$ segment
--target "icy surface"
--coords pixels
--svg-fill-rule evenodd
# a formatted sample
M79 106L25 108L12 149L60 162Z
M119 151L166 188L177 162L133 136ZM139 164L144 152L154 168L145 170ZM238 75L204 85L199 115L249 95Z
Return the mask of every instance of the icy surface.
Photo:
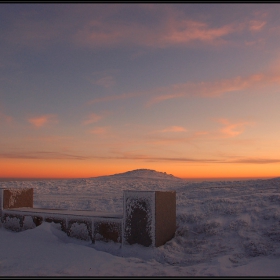
M0 187L15 188L34 188L34 207L86 210L105 212L123 212L123 190L149 190L176 191L177 207L177 228L175 237L164 245L157 248L146 248L139 245L121 245L113 242L105 243L100 241L93 244L89 241L83 241L68 237L66 233L59 230L58 225L45 223L33 229L20 232L12 232L1 226L0 231L0 276L143 276L280 276L280 182L279 178L267 180L192 182L175 179L166 180L151 178L119 177L109 176L100 178L70 180L26 181L0 182ZM85 230L81 225L74 230ZM11 219L10 224L19 222Z

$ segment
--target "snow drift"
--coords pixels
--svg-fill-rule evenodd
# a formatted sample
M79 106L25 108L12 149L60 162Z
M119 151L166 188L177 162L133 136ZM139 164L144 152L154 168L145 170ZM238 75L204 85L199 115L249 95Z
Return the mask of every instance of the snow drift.
M71 180L52 180L0 182L0 187L15 188L27 187L34 188L34 203L37 207L119 212L123 210L122 190L176 190L176 203L177 221L175 237L164 245L157 248L147 248L137 245L120 246L115 243L96 242L96 244L71 238L57 229L55 224L43 224L36 228L17 233L6 230L2 227L0 231L0 239L6 242L0 242L0 276L43 276L165 276L280 276L279 262L280 256L280 183L279 178L267 180L196 182L174 179L166 180L134 177L108 176L109 177Z

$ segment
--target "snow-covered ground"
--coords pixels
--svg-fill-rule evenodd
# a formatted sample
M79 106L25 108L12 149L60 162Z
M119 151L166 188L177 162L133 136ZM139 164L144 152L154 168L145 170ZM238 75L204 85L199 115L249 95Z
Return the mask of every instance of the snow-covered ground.
M36 228L20 232L13 232L1 227L0 232L0 276L280 276L280 178L264 180L230 181L211 181L197 182L182 180L164 173L152 173L144 170L121 175L86 179L58 180L19 181L0 182L0 187L15 188L34 187L34 207L91 210L101 212L122 212L123 202L123 190L175 190L177 202L177 230L174 238L159 248L147 248L139 245L125 246L114 243L95 242L95 244L69 237L57 228L56 224L44 223Z

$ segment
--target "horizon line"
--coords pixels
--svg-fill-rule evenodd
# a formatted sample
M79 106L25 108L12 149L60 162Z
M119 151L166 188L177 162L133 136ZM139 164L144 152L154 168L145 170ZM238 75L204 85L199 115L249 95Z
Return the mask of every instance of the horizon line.
M229 176L231 177L179 177L172 175L176 178L183 179L181 180L200 181L222 181L226 180L230 181L234 180L254 180L263 179L263 180L267 179L271 179L280 177L280 176L267 176L259 177L261 176L249 177L245 176L241 177L235 176L236 177ZM11 181L29 181L50 180L69 180L88 179L117 175L115 174L111 175L102 175L98 176L82 177L0 177L0 182Z

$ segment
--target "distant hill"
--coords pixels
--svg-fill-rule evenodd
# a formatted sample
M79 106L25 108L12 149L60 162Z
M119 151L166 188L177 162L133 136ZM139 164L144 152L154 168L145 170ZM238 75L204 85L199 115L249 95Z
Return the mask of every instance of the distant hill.
M125 178L136 178L162 179L182 179L175 176L171 174L167 174L166 172L160 172L155 170L145 169L135 169L137 170L128 171L123 173L113 174L115 175L101 176L102 177L106 177Z

